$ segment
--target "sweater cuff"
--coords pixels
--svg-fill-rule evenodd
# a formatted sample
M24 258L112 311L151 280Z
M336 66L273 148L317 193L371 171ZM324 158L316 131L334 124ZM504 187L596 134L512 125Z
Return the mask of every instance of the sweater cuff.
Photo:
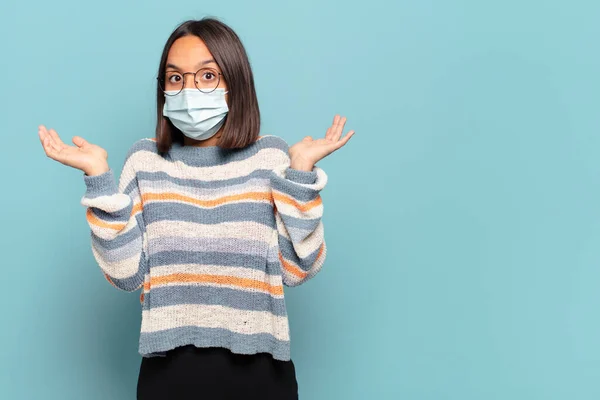
M285 177L289 180L297 183L304 184L314 184L317 179L317 173L314 169L311 171L304 171L298 170L288 167L285 171Z
M108 196L119 192L115 180L113 171L111 169L106 172L102 174L98 175L90 176L84 174L84 181L86 185L86 192L84 197L89 198L93 198L101 196Z
M286 194L300 201L310 201L314 199L325 186L327 182L327 176L323 170L315 166L313 170L309 172L296 170L289 168L289 166L283 165L274 169L271 176L271 184L273 189Z

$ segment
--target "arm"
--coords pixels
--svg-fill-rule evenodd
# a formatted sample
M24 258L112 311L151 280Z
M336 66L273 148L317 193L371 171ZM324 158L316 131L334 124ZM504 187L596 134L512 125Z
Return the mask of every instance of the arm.
M274 200L279 249L279 259L282 266L283 283L288 286L296 286L311 278L319 272L325 260L326 250L322 221L323 207L320 192L326 184L327 177L323 170L314 166L317 162L344 146L353 135L353 130L342 136L346 118L336 115L331 126L327 130L324 138L316 139L308 136L288 149L288 163L274 170L271 179Z
M272 174L271 181L275 206L275 215L279 241L279 258L282 268L283 283L288 286L296 286L305 282L317 274L323 265L326 255L326 247L322 220L323 208L320 192L326 184L327 176L320 168L316 167L311 171L303 171L291 168L287 164L274 170Z
M133 291L142 286L147 269L146 258L145 227L142 211L142 203L135 171L132 164L133 149L129 151L117 187L112 170L93 176L83 175L87 190L81 201L82 206L87 207L87 220L91 230L92 252L106 278L113 286L126 291Z

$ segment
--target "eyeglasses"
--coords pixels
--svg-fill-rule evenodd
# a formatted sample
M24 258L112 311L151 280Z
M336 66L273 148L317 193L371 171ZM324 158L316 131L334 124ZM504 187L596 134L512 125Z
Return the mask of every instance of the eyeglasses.
M164 77L157 77L159 86L164 93L169 96L174 96L180 93L185 88L185 75L193 75L195 87L200 91L206 93L213 92L219 85L222 74L213 68L202 68L194 73L190 72L182 73L175 71L166 71Z

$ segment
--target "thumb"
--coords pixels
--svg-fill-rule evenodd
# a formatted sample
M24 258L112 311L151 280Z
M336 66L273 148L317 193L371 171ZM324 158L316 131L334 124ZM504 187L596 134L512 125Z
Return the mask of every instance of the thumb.
M90 144L86 140L81 137L77 136L76 136L74 137L73 137L72 141L76 146L80 148Z
M313 138L310 136L305 136L303 139L303 141L312 141Z

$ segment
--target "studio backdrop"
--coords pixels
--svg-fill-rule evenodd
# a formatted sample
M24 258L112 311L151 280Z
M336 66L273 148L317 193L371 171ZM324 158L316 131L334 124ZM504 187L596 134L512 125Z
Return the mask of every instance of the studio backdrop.
M107 149L111 167L119 174L128 148L138 139L154 136L156 76L161 49L170 32L185 19L215 16L235 29L247 48L255 75L262 116L262 133L279 135L292 144L307 135L322 136L336 113L348 116L347 128L357 133L347 146L318 165L328 173L329 183L322 193L328 257L321 273L303 286L285 289L291 329L292 357L296 364L301 400L413 399L418 400L594 400L600 398L600 53L600 4L596 1L440 1L216 1L30 1L3 0L0 6L1 91L0 114L2 193L0 200L2 273L0 343L0 399L133 400L140 359L137 352L140 318L139 293L120 292L107 283L93 257L84 207L79 203L85 191L82 173L46 159L36 133L40 123L56 129L67 142L76 134Z

